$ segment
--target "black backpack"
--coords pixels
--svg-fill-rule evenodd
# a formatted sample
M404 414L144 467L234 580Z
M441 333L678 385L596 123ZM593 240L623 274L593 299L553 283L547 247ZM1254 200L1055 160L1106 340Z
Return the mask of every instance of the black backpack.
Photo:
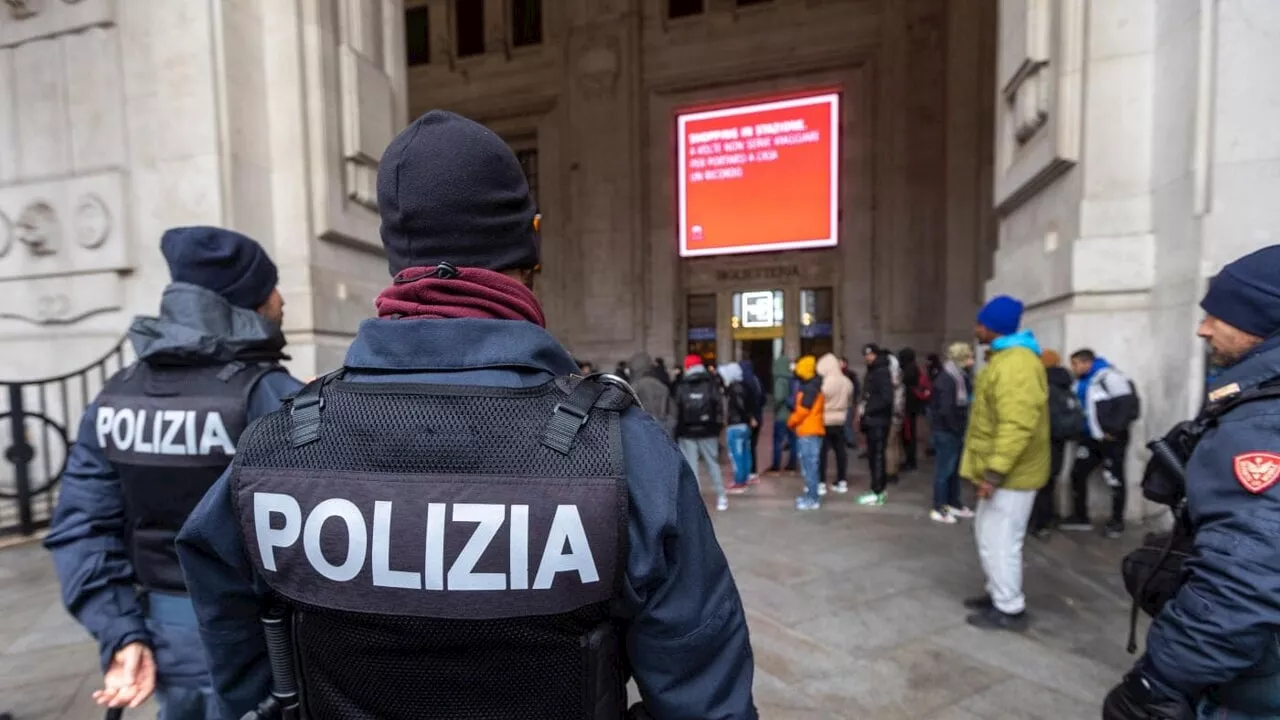
M682 380L677 392L680 424L682 428L694 430L707 430L720 426L722 411L721 394L714 379L708 375Z
M1049 390L1049 408L1051 431L1051 436L1054 441L1064 441L1074 439L1080 435L1084 427L1085 420L1083 410L1078 398L1073 391L1069 388L1051 384Z

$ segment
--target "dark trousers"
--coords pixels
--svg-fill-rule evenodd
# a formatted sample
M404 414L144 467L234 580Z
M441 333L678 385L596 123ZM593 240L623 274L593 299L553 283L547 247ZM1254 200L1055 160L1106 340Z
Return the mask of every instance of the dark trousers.
M1112 509L1111 522L1123 523L1126 501L1125 458L1129 439L1126 435L1112 441L1083 440L1078 447L1071 474L1073 505L1073 517L1077 519L1088 519L1088 490L1089 480L1094 471L1100 468L1106 473L1110 473L1114 480L1108 482L1112 497Z
M1033 533L1050 527L1056 518L1056 485L1064 464L1065 442L1054 440L1051 444L1051 467L1047 484L1038 491L1034 503L1028 530Z
M826 477L828 451L834 450L836 461L836 482L845 482L847 478L847 448L844 435L844 425L838 426L826 426L822 450L819 462L819 474L820 482L826 482Z
M871 479L871 491L878 494L884 492L887 483L886 464L886 454L889 429L886 425L877 427L866 427L865 432L867 440L867 454Z
M918 414L908 411L904 419L903 438L902 444L904 452L903 463L903 469L908 470L918 468L918 457L917 453L918 441Z
M785 470L793 471L797 469L797 450L795 444L796 436L787 426L787 418L774 419L772 459L771 470L777 470L784 469L782 464L784 444L790 443L789 457Z
M751 464L750 473L754 475L758 473L758 445L761 432L762 418L757 418L756 425L750 429L750 452Z

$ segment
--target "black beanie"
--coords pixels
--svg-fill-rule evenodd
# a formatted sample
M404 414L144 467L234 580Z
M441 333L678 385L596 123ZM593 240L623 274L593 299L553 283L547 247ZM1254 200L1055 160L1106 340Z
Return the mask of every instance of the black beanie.
M378 201L381 218L381 234L392 276L407 268L436 265L446 261L458 267L481 268L496 271L532 268L539 263L538 234L533 222L537 212L522 169L513 152L501 138L481 125L450 112L433 110L416 119L391 142L382 156L378 173Z
M203 226L171 228L164 233L161 240L161 250L168 264L172 281L193 284L217 293L234 306L255 310L265 302L277 285L278 275L276 266L257 242L242 234L222 228Z
M1211 279L1206 293L1200 306L1209 314L1244 332L1264 338L1280 333L1280 245L1273 245L1251 253L1225 266L1220 273Z

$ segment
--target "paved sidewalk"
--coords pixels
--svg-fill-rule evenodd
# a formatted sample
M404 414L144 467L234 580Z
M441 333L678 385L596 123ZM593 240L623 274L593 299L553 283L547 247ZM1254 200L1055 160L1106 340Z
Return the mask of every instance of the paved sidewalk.
M1028 539L1026 584L1033 627L1024 635L979 632L965 625L961 598L982 591L970 523L944 527L927 520L929 477L922 472L907 475L883 508L856 508L853 495L830 495L819 513L798 514L792 507L801 481L789 475L768 478L749 495L732 498L728 513L712 513L748 609L757 666L756 695L762 718L832 720L1094 720L1104 693L1132 662L1123 650L1127 627L1127 605L1117 571L1122 548L1137 542L1138 530L1119 544L1091 534L1054 536L1047 544ZM17 720L96 720L102 716L88 697L100 681L94 647L62 609L49 557L37 544L0 550L0 710L12 712ZM130 713L127 717L155 717L151 711ZM858 490L866 483L862 475L853 477Z

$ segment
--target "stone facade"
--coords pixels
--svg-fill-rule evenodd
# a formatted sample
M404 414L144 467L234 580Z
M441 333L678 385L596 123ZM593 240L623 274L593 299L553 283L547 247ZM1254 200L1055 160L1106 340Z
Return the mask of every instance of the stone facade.
M10 0L0 6L0 346L0 378L34 378L75 370L114 348L133 314L153 312L169 274L157 246L165 228L209 223L234 227L262 241L279 264L295 371L305 374L338 364L348 339L387 278L378 237L373 181L381 151L407 119L401 0L303 0L293 3L229 0L211 3L134 0Z
M1272 199L1280 190L1280 95L1261 78L1280 61L1280 48L1271 40L1280 29L1280 4L1259 0L1001 0L995 180L1001 234L988 293L1009 292L1028 300L1028 322L1045 345L1069 351L1090 346L1132 376L1144 400L1144 417L1134 429L1129 474L1137 479L1147 439L1199 410L1204 371L1204 350L1194 334L1205 283L1223 264L1251 250L1277 242L1280 208ZM1130 515L1144 513L1139 487L1130 484ZM1093 498L1103 505L1105 492L1100 486Z
M643 347L658 356L682 356L686 348L686 296L694 292L717 295L717 356L738 357L729 326L733 291L782 289L788 316L796 318L801 289L824 287L835 289L834 347L852 356L868 340L936 349L946 338L967 338L986 272L995 229L990 200L990 106L986 103L994 61L995 3L984 0L950 4L941 0L778 0L739 7L733 0L708 0L702 13L670 19L666 0L543 3L543 42L534 46L512 46L504 0L485 0L486 53L457 58L452 0L409 0L408 7L426 7L431 30L429 62L409 68L411 116L436 107L453 110L491 126L517 148L538 151L538 199L543 217L543 269L539 289L553 330L575 353L607 366ZM679 110L746 98L833 88L843 93L840 245L835 249L682 260L678 257L675 216L675 115ZM784 346L793 357L799 347L799 323L788 323Z

